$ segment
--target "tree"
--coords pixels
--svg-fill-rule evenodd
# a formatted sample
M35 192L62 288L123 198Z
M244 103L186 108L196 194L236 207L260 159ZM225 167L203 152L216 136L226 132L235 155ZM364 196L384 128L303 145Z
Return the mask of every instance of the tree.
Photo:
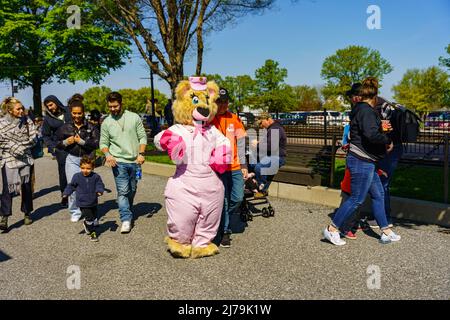
M154 89L155 107L155 112L159 114L159 115L163 115L164 108L168 101L168 99L165 94L161 93L158 89ZM139 97L140 101L146 100L144 105L146 109L147 108L151 109L151 88L149 87L144 87L137 90L136 91L136 96ZM145 112L145 109L136 108L135 111L140 113ZM129 106L131 107L130 103Z
M151 99L150 87L143 87L139 89L119 89L118 92L122 95L124 108L133 112L140 113L144 113L147 105ZM103 86L96 86L88 89L84 92L84 102L87 110L97 109L103 113L109 113L106 100L107 95L112 91L110 88ZM158 102L156 105L156 112L161 115L165 105L166 105L168 100L166 96L156 89L154 91L155 98Z
M166 1L150 0L99 0L112 20L128 34L135 44L144 59L153 72L166 81L170 85L173 96L177 83L184 78L184 61L186 54L195 52L197 60L196 67L196 74L201 75L204 47L204 37L214 31L220 30L233 23L250 13L260 13L272 6L274 0L170 0ZM156 57L155 61L151 58Z
M442 57L439 58L440 64L440 65L449 69L450 71L450 57L446 58ZM448 54L450 55L450 44L449 44L446 49Z
M128 54L130 42L120 30L113 24L103 20L102 12L92 3L80 0L0 0L0 79L13 79L17 80L21 88L31 86L33 90L33 104L38 115L41 111L41 86L50 83L56 78L59 82L68 81L73 82L77 80L90 80L97 83L112 69L116 69L123 65L122 58ZM66 12L70 5L79 5L81 17L81 24L72 28L68 27L68 21L71 15Z
M400 82L392 88L393 92L395 93L394 98L396 101L406 106L415 110L420 113L424 113L429 111L438 109L448 105L448 97L450 90L450 86L449 75L438 67L434 66L427 69L412 69L407 71Z
M86 110L96 109L103 113L107 113L108 111L106 99L107 95L113 90L105 86L96 86L88 89L83 93L84 101L83 101L86 106Z
M305 85L300 85L302 86L297 86L293 88L295 93L295 97L297 102L296 105L296 110L301 111L309 111L318 110L322 107L322 103L320 99L319 94L316 88Z
M220 86L226 88L230 96L230 107L232 111L239 112L243 106L251 104L252 98L255 94L256 84L254 80L248 75L240 75L235 77L227 76L220 82Z
M122 95L123 99L123 105L125 109L133 112L140 113L144 113L147 106L151 100L151 95L149 87L144 87L137 90L133 89L121 89L117 91ZM155 106L155 111L160 115L162 115L162 111L164 107L167 102L167 97L155 89L154 91L155 99L159 101Z
M350 46L343 49L337 50L335 54L326 58L322 66L321 74L322 78L326 80L326 84L322 91L325 99L334 98L344 95L346 91L350 89L352 83L359 82L369 76L375 77L381 82L384 76L394 70L388 61L381 57L379 51L360 46Z
M265 61L265 65L255 71L255 80L257 88L256 90L258 95L256 99L255 107L277 113L281 111L286 111L293 108L295 104L295 95L292 88L284 83L285 79L287 76L287 69L279 67L279 63L270 59Z

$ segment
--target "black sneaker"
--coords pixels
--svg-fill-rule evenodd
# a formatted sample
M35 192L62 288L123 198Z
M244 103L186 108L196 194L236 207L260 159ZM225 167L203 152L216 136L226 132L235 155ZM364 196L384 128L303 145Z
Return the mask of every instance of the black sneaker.
M231 247L231 238L230 234L226 233L227 234L224 234L220 244L221 248L222 247L228 248Z
M98 238L95 231L93 231L90 235L90 240L93 242L98 242Z
M2 218L0 220L0 230L5 231L7 230L8 226L8 217L6 216L2 216Z
M67 208L68 208L68 199L67 197L63 197L60 204L62 209Z
M29 214L25 214L24 217L24 225L31 225L33 221L31 218Z

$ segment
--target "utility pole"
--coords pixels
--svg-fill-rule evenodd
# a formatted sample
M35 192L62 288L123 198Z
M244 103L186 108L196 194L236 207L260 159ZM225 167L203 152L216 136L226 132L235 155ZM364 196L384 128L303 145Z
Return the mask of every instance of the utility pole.
M151 66L150 69L150 75L151 95L151 105L152 109L151 124L151 137L154 137L158 132L157 133L158 129L156 118L155 110L154 91L153 72ZM153 54L151 50L149 50L149 54L150 62L153 63Z
M156 125L155 111L154 96L154 90L153 73L151 66L150 68L150 78L151 92L151 96L152 114L152 119L154 119ZM149 50L149 54L150 62L153 63L152 59L153 55L151 50Z

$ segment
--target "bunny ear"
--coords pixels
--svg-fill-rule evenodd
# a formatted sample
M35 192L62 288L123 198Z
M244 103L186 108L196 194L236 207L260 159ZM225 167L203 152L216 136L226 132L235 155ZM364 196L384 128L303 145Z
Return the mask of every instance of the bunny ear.
M208 93L211 99L212 100L214 101L218 97L219 89L218 85L213 81L209 81L207 84L207 87Z
M178 99L182 99L186 93L190 90L190 82L187 80L182 80L177 86L175 91L176 93L176 98Z

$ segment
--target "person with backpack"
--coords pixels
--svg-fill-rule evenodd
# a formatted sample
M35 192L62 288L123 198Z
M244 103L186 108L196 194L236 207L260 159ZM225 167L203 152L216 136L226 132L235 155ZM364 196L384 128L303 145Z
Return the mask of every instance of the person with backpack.
M381 119L378 113L375 109L378 91L378 82L375 78L369 77L363 81L360 92L363 101L356 104L352 111L351 118L350 133L351 141L349 151L347 158L347 166L352 177L351 182L351 195L337 210L330 225L323 231L325 239L338 246L345 245L345 241L341 239L339 231L351 217L356 210L360 207L366 198L367 194L371 194L373 212L377 221L381 228L382 232L380 242L385 243L398 241L402 238L393 232L388 226L384 205L384 192L376 168L378 161L383 158L386 153L391 151L393 147L392 139L381 131Z
M56 133L57 143L56 147L68 153L65 166L66 176L69 182L71 181L74 175L80 171L80 161L83 156L95 157L95 151L99 146L100 135L97 127L87 122L85 118L85 108L82 100L74 99L69 106L71 114L72 121L61 126ZM71 222L77 222L81 217L81 211L76 202L76 194L72 194L68 199L69 209L71 216Z
M393 227L391 215L390 192L390 188L393 176L403 153L403 142L415 142L420 129L419 121L419 117L404 107L400 105L391 102L381 97L377 97L376 109L379 113L385 126L385 131L392 140L394 146L392 151L387 154L384 158L379 161L379 169L385 173L380 178L384 192L385 211L389 227ZM374 218L370 216L367 221L371 229L378 229L379 227Z

